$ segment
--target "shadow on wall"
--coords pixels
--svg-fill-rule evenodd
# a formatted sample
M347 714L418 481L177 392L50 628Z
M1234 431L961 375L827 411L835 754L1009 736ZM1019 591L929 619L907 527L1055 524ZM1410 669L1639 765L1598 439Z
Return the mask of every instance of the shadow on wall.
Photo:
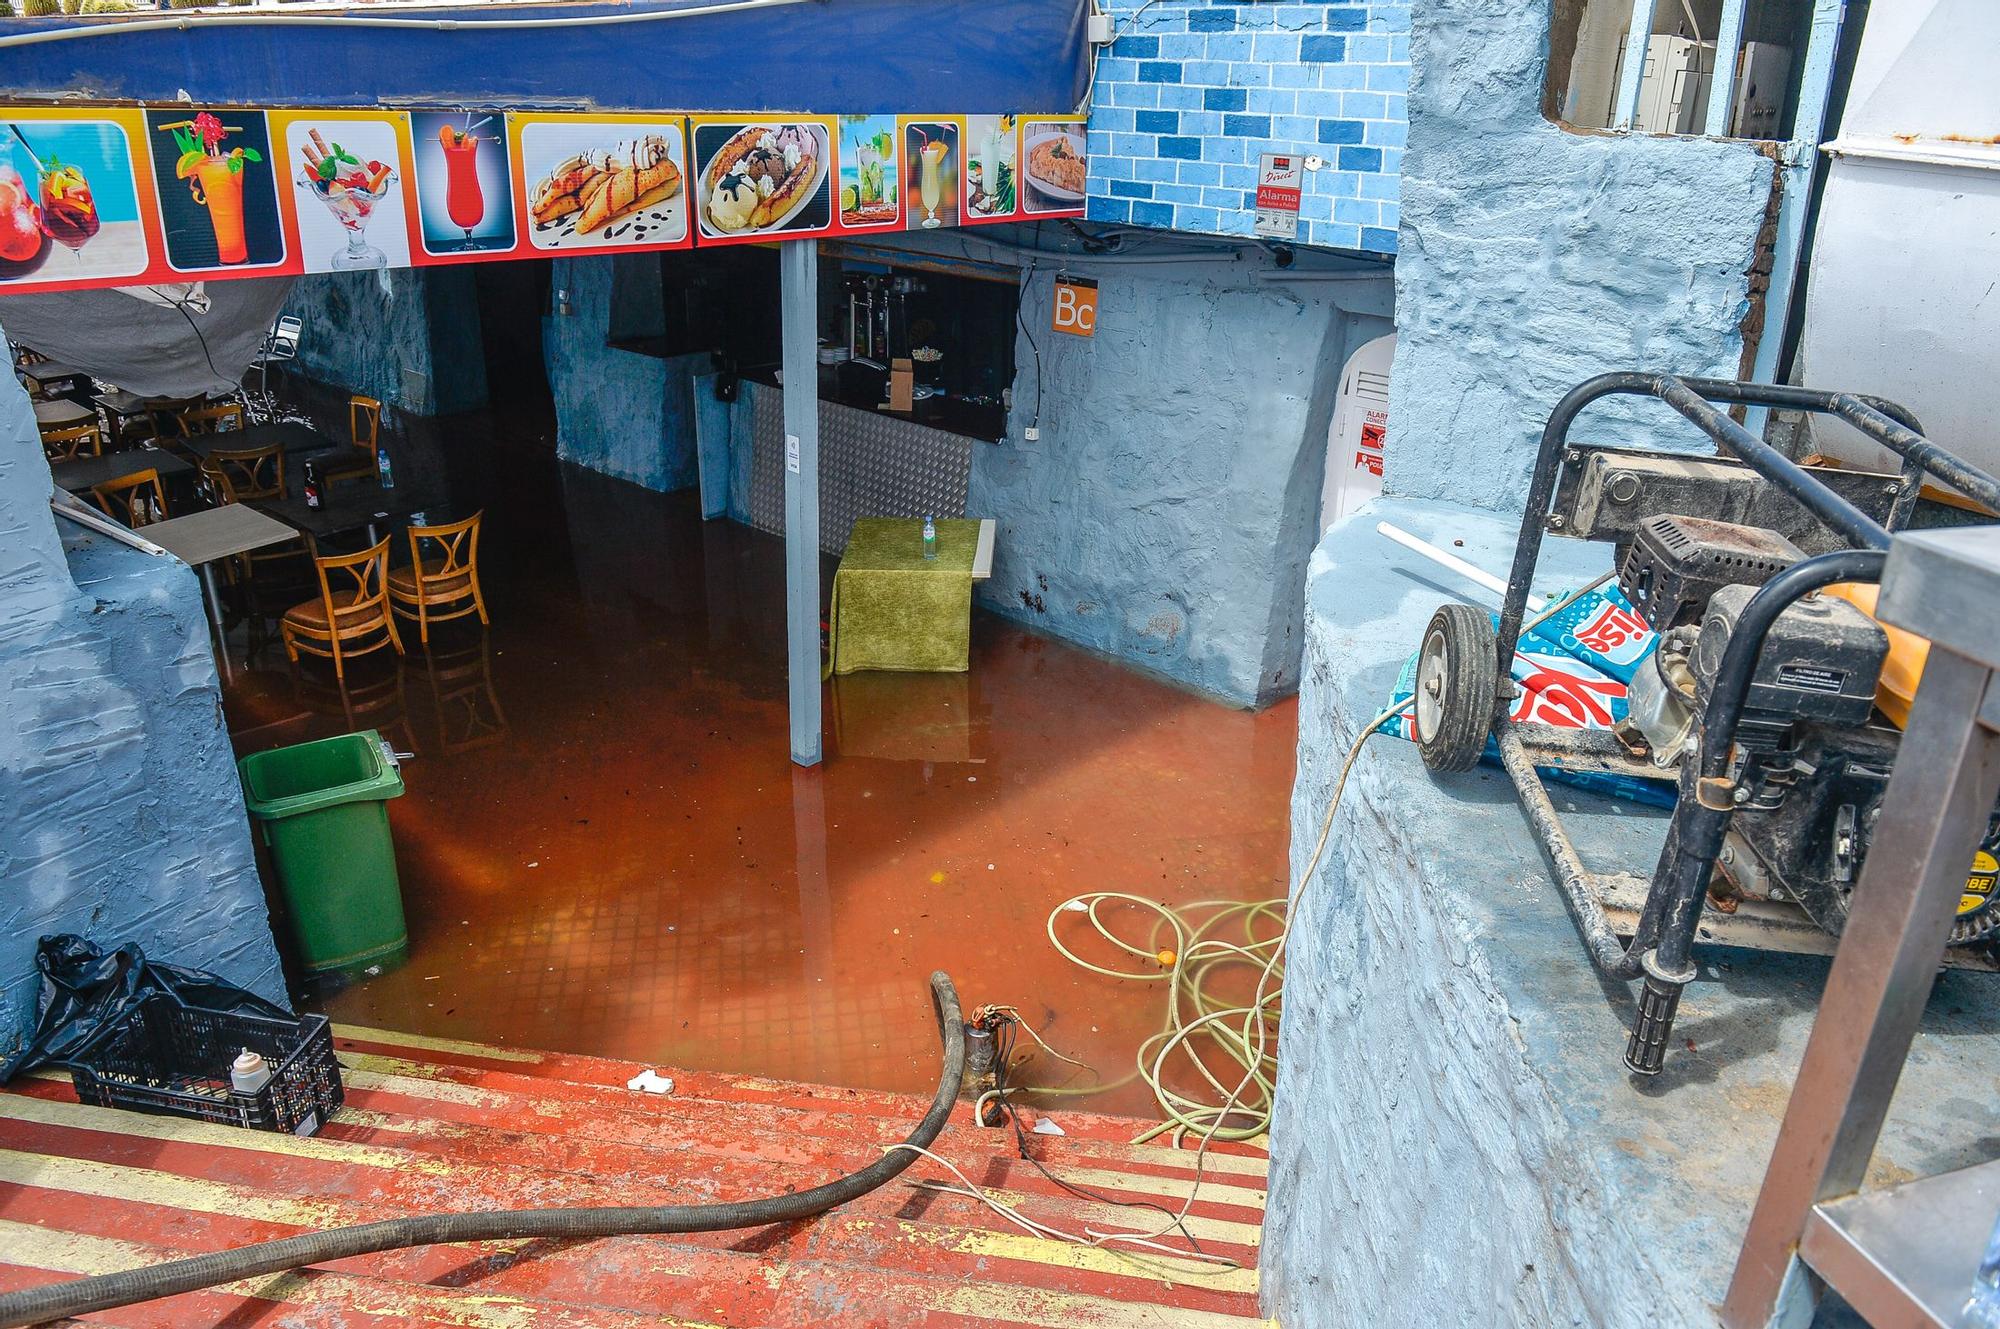
M389 270L386 291L375 272L327 273L299 277L286 310L303 320L296 369L307 377L376 398L415 416L441 415L474 408L486 401L486 380L473 269L462 266Z
M1639 368L1734 377L1741 358L1750 273L1771 192L1774 164L1748 141L1575 133L1548 121L1541 108L1551 9L1512 0L1436 0L1413 11L1411 144L1405 157L1396 298L1398 334L1385 481L1387 492L1511 510L1523 500L1542 424L1564 392L1587 377L1610 369ZM1590 407L1578 429L1582 439L1704 451L1707 443L1660 404L1623 401Z
M48 507L50 484L26 395L11 377L0 385L0 636L0 686L9 698L8 722L0 736L0 1050L15 1045L34 1019L39 983L32 958L37 937L72 930L107 944L136 940L151 956L213 971L276 1001L286 999L220 699L197 582L190 569L56 522Z

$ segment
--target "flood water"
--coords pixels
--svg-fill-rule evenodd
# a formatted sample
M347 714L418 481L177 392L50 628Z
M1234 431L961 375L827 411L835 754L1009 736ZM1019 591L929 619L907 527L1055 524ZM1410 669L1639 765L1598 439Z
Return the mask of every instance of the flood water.
M345 690L320 661L289 670L280 649L230 635L238 672L225 701L240 752L356 729L378 728L405 752L406 793L390 807L412 944L407 965L313 1000L335 1019L433 1035L601 1055L641 1065L721 1070L852 1086L929 1092L938 1054L925 979L934 968L951 973L967 1005L1014 1003L1051 1043L1114 1080L1129 1071L1138 1042L1161 1025L1164 984L1093 976L1057 955L1044 929L1052 908L1081 891L1120 890L1173 902L1282 895L1296 722L1293 702L1253 714L1220 706L979 612L967 675L856 674L826 684L826 763L807 771L788 761L782 541L727 521L701 522L694 494L659 495L556 462L549 440L475 415L442 421L426 465L451 492L453 515L484 507L483 579L494 623L483 633L472 619L434 629L432 647L353 663ZM1025 1078L1087 1086L1091 1078L1041 1057ZM1143 1113L1150 1096L1132 1084L1089 1105ZM1099 944L1089 953L1121 967L1138 963Z

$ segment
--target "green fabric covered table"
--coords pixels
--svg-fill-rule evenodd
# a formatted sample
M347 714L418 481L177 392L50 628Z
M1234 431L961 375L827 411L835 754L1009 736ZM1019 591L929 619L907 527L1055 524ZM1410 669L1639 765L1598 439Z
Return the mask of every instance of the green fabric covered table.
M826 673L843 675L868 670L963 672L968 669L971 595L974 563L981 523L975 519L937 519L937 558L923 558L921 519L864 518L856 521L834 580L830 616L830 647Z

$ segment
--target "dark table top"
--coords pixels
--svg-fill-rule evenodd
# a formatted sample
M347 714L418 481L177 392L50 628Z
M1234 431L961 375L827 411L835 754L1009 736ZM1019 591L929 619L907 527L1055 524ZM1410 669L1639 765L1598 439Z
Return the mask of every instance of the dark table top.
M320 509L309 508L302 497L251 501L253 506L267 514L317 538L329 538L374 525L380 527L403 525L412 513L440 507L441 496L409 485L386 490L372 483L354 482L329 486Z
M149 469L155 469L163 480L194 471L193 465L181 458L160 450L140 448L52 464L51 471L57 487L75 493L85 493L95 486Z
M18 366L18 372L44 386L64 380L87 379L88 375L84 370L59 362L50 361Z
M145 397L122 389L111 389L94 395L96 403L113 415L122 417L142 414L167 399Z
M172 440L172 447L204 458L218 451L238 451L256 449L277 445L288 457L326 452L353 446L321 433L309 426L298 422L281 422L272 424L250 425L243 429L196 435Z

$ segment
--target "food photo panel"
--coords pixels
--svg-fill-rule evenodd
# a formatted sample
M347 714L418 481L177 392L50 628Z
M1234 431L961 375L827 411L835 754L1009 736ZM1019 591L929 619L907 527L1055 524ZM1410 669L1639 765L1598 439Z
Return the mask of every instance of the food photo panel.
M413 113L412 120L420 241L425 254L437 258L488 256L513 251L518 244L514 221L514 194L502 112Z
M838 120L839 220L844 229L896 228L902 220L897 124L895 116L883 115L840 116Z
M134 168L133 142L144 122L133 112L108 112L101 118L33 118L33 112L11 113L0 132L0 289L13 285L90 281L140 275L152 264Z
M168 263L179 272L277 266L286 260L286 249L277 200L276 177L265 112L237 109L176 108L147 111L148 138Z
M1025 211L1030 214L1083 213L1087 170L1085 123L1075 119L1023 118L1021 136L1021 200Z
M1016 160L1019 137L1017 116L978 115L967 117L963 153L963 218L966 223L1006 220L1019 212Z
M409 157L408 120L397 113L339 112L274 113L274 131L283 148L282 173L292 192L300 262L305 272L373 271L410 266L411 259L406 187Z
M510 117L523 187L524 223L529 243L537 250L664 248L690 243L683 122L679 118L655 116L547 117L523 114Z
M959 224L961 122L955 116L927 119L905 118L902 122L907 181L904 189L908 229L932 229Z
M702 240L743 240L824 233L832 229L833 197L832 167L833 119L789 118L754 121L701 119L694 122L694 148L699 170L693 203Z

